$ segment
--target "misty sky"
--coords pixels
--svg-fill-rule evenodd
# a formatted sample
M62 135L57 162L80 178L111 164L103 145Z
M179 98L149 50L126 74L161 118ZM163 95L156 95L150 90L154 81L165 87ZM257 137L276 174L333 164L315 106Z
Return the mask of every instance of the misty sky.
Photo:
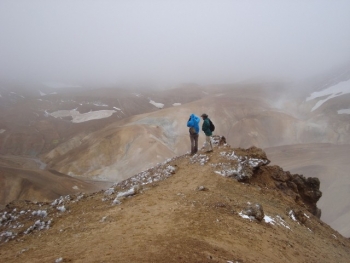
M33 80L42 82L97 83L109 84L126 82L169 83L195 82L200 83L220 83L235 82L257 77L290 78L303 78L310 75L316 74L350 60L350 1L296 0L285 1L277 0L207 1L203 0L191 1L144 0L140 1L74 0L39 1L35 0L0 0L0 78L4 79Z

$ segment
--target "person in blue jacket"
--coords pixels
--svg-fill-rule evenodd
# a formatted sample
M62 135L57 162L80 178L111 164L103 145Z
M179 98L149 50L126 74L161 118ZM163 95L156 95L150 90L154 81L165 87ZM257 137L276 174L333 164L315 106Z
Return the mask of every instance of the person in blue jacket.
M200 118L194 114L191 114L189 119L187 123L187 127L189 127L190 140L191 144L191 155L193 155L197 153L198 149L198 145L199 129Z
M205 133L206 137L206 152L212 152L213 150L212 144L211 140L212 132L210 128L210 124L209 119L207 114L204 113L200 116L203 118L202 131Z

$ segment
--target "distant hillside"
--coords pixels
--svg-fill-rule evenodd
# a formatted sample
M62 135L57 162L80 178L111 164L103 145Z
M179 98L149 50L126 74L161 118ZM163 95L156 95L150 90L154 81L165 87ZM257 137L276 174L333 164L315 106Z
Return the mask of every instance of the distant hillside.
M40 168L37 163L30 159L25 159L17 157L0 156L0 182L1 186L0 197L0 206L3 206L14 200L46 201L57 198L64 195L82 192L93 192L105 187L110 183L107 182L100 182L75 178L60 173L54 170L48 170L38 169Z
M135 115L159 110L161 108L175 107L201 98L205 96L201 88L194 86L179 87L177 91L169 90L162 91L137 89L129 90L118 88L105 88L85 89L81 88L69 89L51 89L47 91L33 88L29 89L13 86L8 88L0 86L0 154L22 155L36 157L77 136L97 131L109 124Z
M304 109L294 105L294 111L290 109L276 108L269 103L271 94L267 92L265 98L258 87L245 89L225 89L221 92L183 105L137 115L112 122L96 131L88 133L83 131L74 137L58 144L55 148L42 156L44 161L48 166L61 172L69 175L120 181L127 178L140 171L148 168L168 158L185 153L189 150L189 141L186 123L190 114L195 113L199 115L204 112L208 113L216 127L215 134L224 134L230 144L240 147L246 147L255 146L263 148L300 143L322 143L327 142L341 144L350 141L350 131L347 127L349 115L342 116L335 112L331 112L320 115L311 112L311 101L307 102L310 108ZM298 117L297 110L304 110L302 117ZM200 138L200 143L203 143L204 137L202 132Z

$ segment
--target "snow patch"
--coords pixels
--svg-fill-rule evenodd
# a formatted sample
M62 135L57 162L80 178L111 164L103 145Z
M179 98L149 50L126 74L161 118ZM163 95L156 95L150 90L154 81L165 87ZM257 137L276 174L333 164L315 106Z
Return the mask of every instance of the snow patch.
M273 225L276 225L281 226L290 230L292 229L287 225L287 224L282 218L282 217L278 215L274 218L270 216L265 214L264 218L263 219L265 222L266 223ZM242 218L247 219L249 219L251 221L255 220L255 218L251 216L251 217L244 214L242 210L239 214Z
M93 104L93 105L101 107L108 107L108 105L101 102L96 102L94 103Z
M136 192L135 188L132 188L124 192L121 192L117 194L117 198L126 197L130 196L135 194Z
M277 225L282 226L290 230L292 229L287 225L286 221L283 220L281 216L278 215L274 218L270 217L272 216L265 215L264 218L265 223L267 223L273 225Z
M274 224L275 220L274 222L274 219L269 216L265 215L264 217L264 221L267 223Z
M337 113L340 114L350 114L350 109L341 109L343 110L338 110Z
M318 101L311 110L312 111L316 110L318 108L327 101L333 98L346 94L350 93L350 80L348 80L339 83L333 86L327 88L321 91L314 92L305 100L308 101L313 100L313 99L322 97L327 96L326 98Z
M117 111L113 110L105 110L93 111L86 113L81 114L80 112L75 109L71 110L61 110L51 113L52 114L48 113L50 115L56 118L68 117L72 117L73 118L71 122L76 123L80 123L88 121L97 119L101 119L109 117L114 113Z
M114 192L114 188L111 188L107 189L104 193L104 195L108 195L106 196L114 194L115 190Z
M125 114L120 108L114 107L113 108L118 111L119 111L125 115Z
M175 106L180 106L182 104L180 103L175 103L171 105Z
M252 220L248 215L243 214L242 210L240 213L239 211L239 214L242 218Z
M288 214L289 216L293 221L297 221L297 219L296 218L293 210L290 210Z
M48 222L44 221L38 220L33 224L35 225L30 226L24 233L24 234L28 234L32 232L34 230L40 230L49 229L51 224L51 220L47 221Z
M39 211L34 211L33 210L32 215L36 216L45 217L47 216L47 211L45 210L37 210Z
M165 106L164 105L163 103L158 103L152 100L150 100L149 103L160 109L161 109Z
M55 208L61 212L65 212L66 210L65 206L63 204L62 206Z
M190 159L190 161L193 165L195 163L199 163L200 165L204 165L209 161L209 157L207 155L203 154L197 154L193 155Z
M15 238L16 234L10 231L5 231L1 233L0 234L0 240L5 240L3 241L7 242L11 239Z

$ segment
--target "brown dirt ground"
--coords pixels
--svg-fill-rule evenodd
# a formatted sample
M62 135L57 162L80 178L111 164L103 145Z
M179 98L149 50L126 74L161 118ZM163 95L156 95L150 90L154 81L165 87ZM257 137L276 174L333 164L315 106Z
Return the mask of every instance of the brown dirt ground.
M104 191L89 195L74 203L69 203L68 211L63 213L50 211L48 216L54 220L49 230L38 231L26 235L18 236L13 240L0 245L0 262L53 262L62 257L64 262L229 262L350 262L350 241L295 203L292 199L276 189L271 189L256 185L240 183L233 179L220 176L210 164L219 162L221 158L218 152L230 150L224 147L208 154L209 162L204 165L197 163L191 164L189 155L185 155L168 163L176 168L175 174L163 181L144 186L140 193L123 200L120 205L111 205L112 201L103 201ZM266 215L274 218L279 214L290 228L242 218L239 214L248 202L261 204ZM305 224L294 221L287 214L293 207L303 210L309 217ZM18 203L17 210L31 207ZM205 186L208 191L197 191L198 186ZM8 209L13 209L14 205L8 205ZM36 209L32 203L32 210Z

